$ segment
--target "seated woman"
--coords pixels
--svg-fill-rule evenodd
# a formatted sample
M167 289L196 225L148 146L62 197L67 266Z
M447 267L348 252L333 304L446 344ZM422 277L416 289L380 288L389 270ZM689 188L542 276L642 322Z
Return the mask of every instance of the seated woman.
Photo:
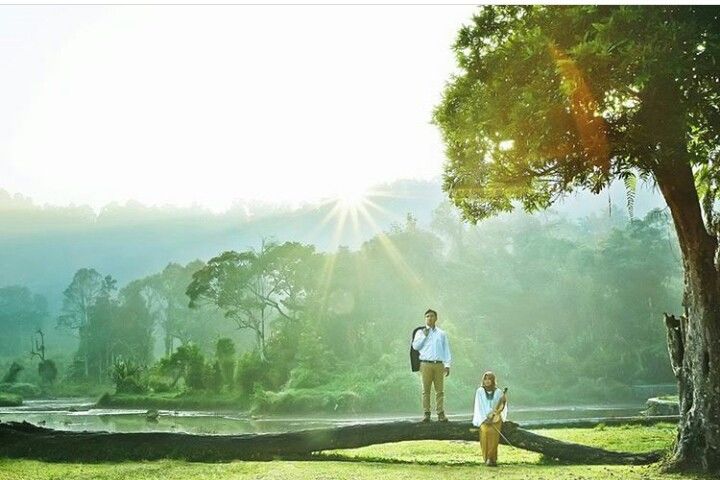
M502 426L507 417L507 397L505 393L496 387L496 378L494 372L488 371L483 374L481 385L476 391L474 404L473 425L480 427L480 444L485 464L489 466L496 466L498 447Z

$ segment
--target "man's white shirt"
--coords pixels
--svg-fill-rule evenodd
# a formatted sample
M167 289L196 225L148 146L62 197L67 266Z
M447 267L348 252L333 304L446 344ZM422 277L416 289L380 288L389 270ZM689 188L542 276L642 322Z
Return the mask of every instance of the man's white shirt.
M426 337L422 330L417 330L411 346L420 353L419 357L420 361L442 361L445 367L449 368L451 361L451 355L447 333L437 327L430 329Z

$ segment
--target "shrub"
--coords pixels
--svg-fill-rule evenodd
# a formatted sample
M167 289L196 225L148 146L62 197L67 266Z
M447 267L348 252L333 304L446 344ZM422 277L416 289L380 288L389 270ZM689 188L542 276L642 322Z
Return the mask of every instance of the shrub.
M350 390L338 391L331 391L316 389L289 389L278 392L269 392L258 389L253 396L253 410L268 413L301 412L307 413L312 412L342 412L355 411L361 404L362 399L358 393Z
M200 355L191 359L187 367L187 373L185 377L185 382L187 387L192 390L201 390L206 387L206 372L207 368L202 355Z
M420 402L420 387L418 378L403 371L396 371L387 374L382 378L370 383L361 383L360 390L364 407L373 410L406 410L411 409Z
M168 383L161 380L153 379L149 379L148 386L151 391L155 393L164 393L172 391L172 386Z
M222 388L224 381L222 369L219 361L215 361L212 366L208 365L207 370L207 378L205 382L206 387L210 389L215 392L219 392Z
M73 382L81 382L87 380L86 369L86 365L84 360L75 358L72 362L68 367L66 374L67 379Z
M116 388L116 393L133 394L144 393L148 391L147 382L144 378L143 371L143 367L130 361L119 360L115 362L112 369L111 376Z
M10 406L11 407L18 406L22 405L23 401L21 396L15 394L5 393L0 393L0 407L6 407Z
M24 398L32 398L41 396L42 392L40 388L36 385L27 383L0 383L0 392L19 395Z
M216 358L219 362L222 376L221 381L230 388L232 389L235 371L235 346L233 341L228 338L220 338L216 344Z
M187 344L180 347L171 355L160 360L158 369L161 374L169 376L173 378L172 385L174 386L180 378L184 378L185 384L189 389L198 390L204 388L205 366L205 360L198 346L193 344Z
M258 355L254 352L248 352L241 356L238 362L236 372L236 383L242 392L246 394L254 393L256 389L256 385L263 386L266 370L261 363Z
M38 365L38 373L40 377L42 384L47 385L54 383L58 373L56 365L54 361L49 359L41 361Z
M10 366L7 372L3 378L1 383L7 383L11 384L16 382L19 374L23 369L21 365L14 361Z
M303 366L296 366L290 373L290 377L287 384L287 387L292 388L311 388L316 387L324 383L326 380L319 369L308 369Z

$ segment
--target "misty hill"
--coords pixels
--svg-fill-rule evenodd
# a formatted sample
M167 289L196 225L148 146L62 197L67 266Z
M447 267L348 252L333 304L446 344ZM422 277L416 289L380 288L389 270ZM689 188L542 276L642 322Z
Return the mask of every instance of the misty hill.
M206 260L224 250L257 247L263 238L298 241L315 245L319 250L335 250L340 244L354 249L378 233L404 221L409 212L424 226L429 226L433 211L445 198L438 181L403 180L378 187L361 209L356 210L337 202L304 205L298 208L280 205L247 202L238 204L220 215L200 207L180 208L170 206L150 207L135 202L108 205L97 214L88 206L38 206L29 198L0 191L0 286L24 285L47 298L51 312L56 312L61 304L62 292L78 268L91 267L103 274L111 274L122 285L131 280L160 271L170 262L185 263L197 259ZM585 193L574 195L555 207L558 214L581 218L598 212L623 214L627 196L621 185L616 186L598 196ZM636 216L664 204L658 193L640 188L635 201Z

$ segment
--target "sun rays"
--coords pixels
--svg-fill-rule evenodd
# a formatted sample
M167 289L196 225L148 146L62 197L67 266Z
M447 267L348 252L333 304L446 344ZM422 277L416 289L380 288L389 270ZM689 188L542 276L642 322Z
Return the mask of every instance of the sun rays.
M323 305L327 305L331 292L338 259L343 242L349 240L357 244L371 234L377 240L384 255L396 274L406 282L417 296L429 304L433 301L435 297L425 281L410 265L399 248L382 228L380 222L392 218L392 213L378 204L378 199L395 196L379 190L360 190L346 192L338 198L327 201L322 205L329 210L316 229L316 231L326 228L333 228L330 244L330 252L327 256L321 272L320 282L321 300ZM355 271L359 279L363 276L363 258L355 258Z

